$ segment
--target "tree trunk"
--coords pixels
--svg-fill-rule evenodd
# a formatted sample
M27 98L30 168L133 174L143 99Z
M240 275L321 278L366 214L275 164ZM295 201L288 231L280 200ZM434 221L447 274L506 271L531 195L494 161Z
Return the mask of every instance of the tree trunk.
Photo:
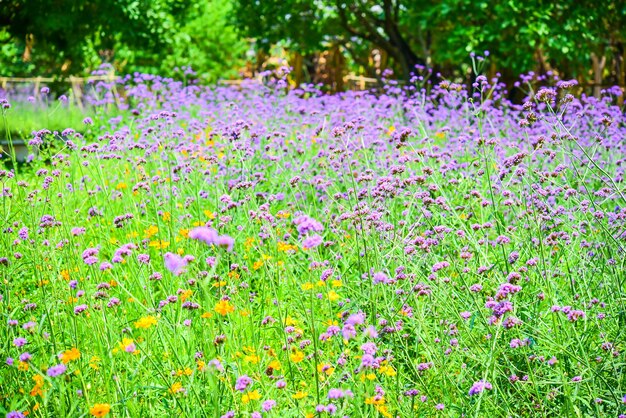
M599 98L601 93L603 79L602 78L603 72L606 62L606 56L603 55L602 58L598 58L598 56L594 53L591 54L593 69L594 78L593 85L593 93L594 97Z
M296 86L300 86L303 80L303 57L300 53L296 51L290 63L293 68L292 76Z
M423 60L419 59L415 53L411 49L406 42L402 39L397 47L398 51L396 58L402 70L403 74L403 78L408 81L410 78L412 73L415 73L416 69L416 65L422 65L424 64Z

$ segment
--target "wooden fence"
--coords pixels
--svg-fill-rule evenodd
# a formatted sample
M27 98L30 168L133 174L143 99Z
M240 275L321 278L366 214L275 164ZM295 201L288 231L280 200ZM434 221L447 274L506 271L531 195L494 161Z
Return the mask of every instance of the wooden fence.
M87 83L99 81L112 82L116 81L119 77L112 73L105 75L81 77L70 76L64 78L42 77L0 77L0 87L5 91L9 83L15 84L24 83L33 85L33 95L38 95L42 83L62 82L71 84L71 88L73 96L77 105L82 109L83 85ZM115 85L113 85L112 89L117 104L119 104L119 97Z

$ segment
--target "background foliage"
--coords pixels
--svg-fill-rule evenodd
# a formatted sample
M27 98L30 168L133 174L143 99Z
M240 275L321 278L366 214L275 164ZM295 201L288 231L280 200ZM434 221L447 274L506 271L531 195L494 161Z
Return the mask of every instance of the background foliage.
M511 83L520 73L557 71L563 78L578 78L582 85L625 85L625 77L626 3L617 0L591 1L566 0L561 2L496 0L492 1L450 0L363 0L347 2L340 0L239 0L194 2L190 0L96 0L88 2L73 0L2 0L0 10L0 61L2 76L88 73L103 61L112 63L119 72L148 71L170 76L177 75L180 66L191 66L207 81L251 75L264 67L268 57L278 44L291 65L307 71L297 81L315 81L314 73L320 71L323 54L334 49L342 53L342 59L331 61L337 72L381 76L381 66L394 68L398 77L408 78L416 65L424 65L447 76L467 77L468 73L468 52L490 50L490 73L501 72L504 81ZM372 54L376 49L382 56L379 63L373 61Z

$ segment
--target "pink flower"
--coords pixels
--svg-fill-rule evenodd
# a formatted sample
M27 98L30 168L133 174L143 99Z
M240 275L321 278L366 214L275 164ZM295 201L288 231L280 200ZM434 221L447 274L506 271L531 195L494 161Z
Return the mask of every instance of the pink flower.
M167 252L164 256L164 260L165 266L171 273L177 276L183 273L186 266L188 262L185 259L178 255L170 252Z
M192 229L189 233L189 238L196 240L202 241L208 245L215 244L218 239L218 234L214 229L204 226Z

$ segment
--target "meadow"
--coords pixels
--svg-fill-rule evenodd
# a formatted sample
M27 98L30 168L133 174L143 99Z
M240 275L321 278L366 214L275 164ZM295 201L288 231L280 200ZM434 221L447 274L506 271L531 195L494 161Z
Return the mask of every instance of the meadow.
M8 417L275 417L555 417L624 417L626 413L625 201L626 118L617 101L620 89L606 89L600 99L576 93L577 83L529 74L519 80L528 96L522 105L508 102L503 84L480 75L471 86L415 78L413 88L389 82L380 90L325 95L312 85L289 90L283 79L231 87L206 87L143 74L132 74L118 81L119 104L106 83L95 84L84 120L62 128L37 127L27 139L33 152L30 163L12 162L5 154L0 172L0 411ZM9 96L0 101L6 133L29 105L75 120L77 111L45 91L30 99Z

